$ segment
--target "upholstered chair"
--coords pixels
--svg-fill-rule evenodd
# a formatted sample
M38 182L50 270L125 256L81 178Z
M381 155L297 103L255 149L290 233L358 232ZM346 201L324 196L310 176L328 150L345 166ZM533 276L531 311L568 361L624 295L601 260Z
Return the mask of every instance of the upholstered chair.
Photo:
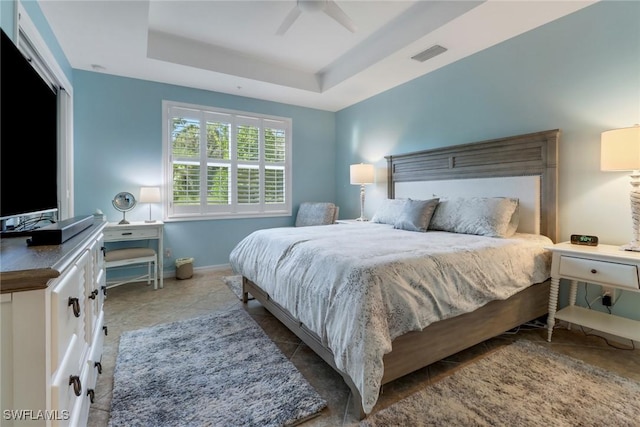
M339 208L335 204L328 202L302 202L297 213L295 225L297 227L303 226L324 225L334 224L337 219Z

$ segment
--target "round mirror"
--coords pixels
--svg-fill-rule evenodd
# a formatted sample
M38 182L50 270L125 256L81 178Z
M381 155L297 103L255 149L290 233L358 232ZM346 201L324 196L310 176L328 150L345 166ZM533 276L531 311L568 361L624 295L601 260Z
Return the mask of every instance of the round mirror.
M115 209L123 213L123 219L118 224L130 224L125 218L125 212L132 210L136 204L136 199L131 193L127 192L121 192L116 195L112 201L112 203Z

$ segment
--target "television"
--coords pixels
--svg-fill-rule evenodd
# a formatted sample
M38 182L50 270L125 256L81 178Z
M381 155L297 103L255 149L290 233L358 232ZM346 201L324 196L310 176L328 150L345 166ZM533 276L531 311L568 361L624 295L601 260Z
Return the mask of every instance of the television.
M7 219L24 217L45 212L54 212L58 210L57 109L57 95L53 87L46 82L23 55L1 28L0 60L0 220L4 232Z

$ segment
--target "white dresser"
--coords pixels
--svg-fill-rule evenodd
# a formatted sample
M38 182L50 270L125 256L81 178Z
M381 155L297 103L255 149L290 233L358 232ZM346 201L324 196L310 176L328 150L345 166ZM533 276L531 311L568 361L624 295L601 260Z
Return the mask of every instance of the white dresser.
M103 230L106 223L99 222L60 245L27 247L24 238L1 239L0 244L0 297L1 345L0 349L1 381L1 426L82 426L86 424L98 377L102 369L101 363L103 340L107 331L104 319L103 304L106 293L103 253Z

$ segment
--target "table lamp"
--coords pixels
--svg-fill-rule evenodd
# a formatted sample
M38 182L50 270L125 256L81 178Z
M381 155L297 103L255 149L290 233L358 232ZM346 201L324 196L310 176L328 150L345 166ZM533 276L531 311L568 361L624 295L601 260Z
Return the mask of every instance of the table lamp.
M149 203L149 219L144 222L147 223L152 223L157 221L151 219L151 203L161 203L161 193L159 187L141 187L140 191L140 195L139 202L144 203Z
M374 183L374 165L361 163L359 164L354 164L350 166L350 183L353 185L360 185L360 198L361 212L360 217L355 220L359 221L367 221L367 219L364 215L365 187L366 184Z
M617 129L606 131L601 134L601 170L606 171L631 171L631 191L630 193L633 230L632 240L629 244L622 246L623 250L640 252L640 125L636 125L632 127Z

